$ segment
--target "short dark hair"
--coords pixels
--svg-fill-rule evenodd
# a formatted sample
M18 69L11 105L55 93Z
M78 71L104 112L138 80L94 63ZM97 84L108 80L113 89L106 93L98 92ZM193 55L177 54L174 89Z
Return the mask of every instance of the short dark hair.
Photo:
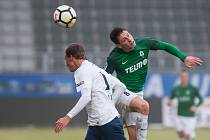
M71 43L66 50L65 53L67 57L71 57L72 56L77 59L86 59L85 52L85 51L82 45L75 43Z
M127 29L125 29L120 27L116 27L111 31L110 35L110 39L116 44L119 44L119 42L118 38L121 33Z

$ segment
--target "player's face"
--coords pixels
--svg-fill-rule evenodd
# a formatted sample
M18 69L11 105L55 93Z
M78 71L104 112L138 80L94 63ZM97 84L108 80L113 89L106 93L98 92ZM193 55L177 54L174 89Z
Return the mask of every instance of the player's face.
M127 52L131 51L132 49L133 51L133 47L134 48L136 44L132 35L127 31L123 31L118 38L119 42L119 43L118 47Z
M186 72L182 72L180 75L181 85L186 86L188 84L189 74Z
M76 59L73 57L69 57L65 56L65 59L66 65L69 69L71 72L77 71L75 70L79 67L78 66L76 62Z

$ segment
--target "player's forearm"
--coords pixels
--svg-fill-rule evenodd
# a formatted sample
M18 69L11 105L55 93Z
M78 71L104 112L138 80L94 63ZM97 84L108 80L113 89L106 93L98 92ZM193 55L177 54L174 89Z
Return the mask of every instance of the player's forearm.
M160 49L164 50L173 55L177 57L184 62L186 55L176 47L174 45L164 42L159 41L159 45Z
M72 118L78 114L91 100L91 94L85 93L84 92L76 104L67 115L71 118ZM89 92L91 92L90 90Z

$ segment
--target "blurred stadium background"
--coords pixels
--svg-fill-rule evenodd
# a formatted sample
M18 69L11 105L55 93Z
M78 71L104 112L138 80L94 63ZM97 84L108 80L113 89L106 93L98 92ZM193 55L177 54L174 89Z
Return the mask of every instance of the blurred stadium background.
M210 32L210 0L134 0L130 1L126 0L0 0L0 128L1 131L6 133L0 133L0 140L17 140L14 138L8 138L12 127L24 129L29 127L52 127L55 120L66 113L76 102L79 96L75 92L75 87L72 74L65 67L63 54L66 46L70 43L74 42L83 43L87 52L88 59L101 67L105 66L106 58L113 46L109 38L109 34L113 27L120 26L127 28L135 37L146 36L150 36L154 38L174 44L188 55L194 55L200 57L204 60L203 66L190 70L192 83L199 87L201 94L205 97L205 102L198 112L198 125L200 134L209 130L210 124L210 60L210 42L209 38ZM162 51L155 52L151 51L149 63L149 70L150 72L145 89L145 93L146 99L151 103L150 128L170 128L174 126L173 115L176 109L165 106L165 100L170 93L170 89L178 82L177 75L183 67L183 64L176 58ZM64 4L70 5L77 11L77 21L74 27L70 29L61 28L54 24L52 20L52 14L57 6ZM86 116L84 110L75 118L70 127L86 127ZM204 137L210 140L210 134ZM149 136L152 140L157 138ZM42 135L40 131L36 135ZM4 127L9 127L4 131ZM4 136L8 132L8 137Z

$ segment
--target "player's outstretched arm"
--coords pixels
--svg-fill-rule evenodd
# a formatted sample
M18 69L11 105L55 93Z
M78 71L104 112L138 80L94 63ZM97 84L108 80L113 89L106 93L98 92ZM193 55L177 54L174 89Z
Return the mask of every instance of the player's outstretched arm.
M160 41L158 41L158 45L155 47L153 47L153 49L160 50L164 50L173 55L177 57L183 61L186 66L186 67L191 68L194 66L198 65L198 66L202 65L202 61L203 62L200 58L192 56L187 56L181 51L176 47L173 45L172 44Z
M59 133L60 132L71 122L71 118L70 117L66 115L67 116L65 116L61 118L60 118L56 121L54 129L55 133Z
M192 56L187 56L184 60L185 67L186 65L188 68L192 68L194 66L198 65L198 66L202 65L202 61L203 62L200 58Z

